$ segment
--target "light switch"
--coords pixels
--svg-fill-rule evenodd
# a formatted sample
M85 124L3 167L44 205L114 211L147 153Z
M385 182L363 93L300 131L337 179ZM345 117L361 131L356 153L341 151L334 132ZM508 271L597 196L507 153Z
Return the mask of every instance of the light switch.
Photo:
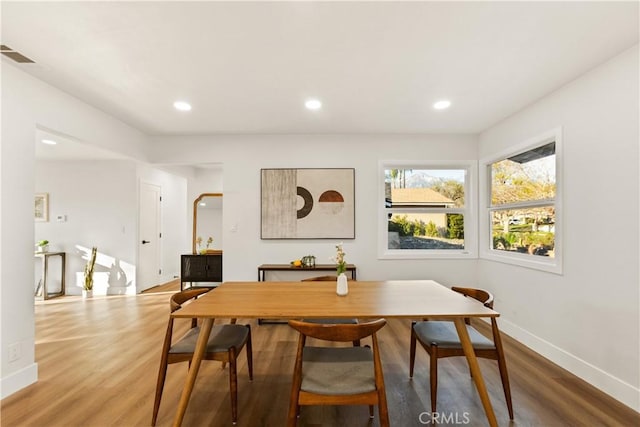
M56 221L59 222L66 222L67 220L67 216L65 215L57 215L56 217Z

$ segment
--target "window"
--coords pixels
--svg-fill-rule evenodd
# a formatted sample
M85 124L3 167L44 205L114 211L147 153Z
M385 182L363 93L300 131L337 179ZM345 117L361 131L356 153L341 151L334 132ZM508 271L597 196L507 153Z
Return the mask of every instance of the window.
M475 162L457 162L450 164L432 162L418 163L389 161L380 163L379 190L380 221L379 230L379 258L464 258L475 257L477 242L475 225L476 221L473 209L476 200L474 190Z
M482 162L483 182L487 189L482 194L484 215L481 219L483 225L482 254L486 258L554 272L561 272L559 220L560 216L558 154L560 142L560 128L532 140L512 151Z

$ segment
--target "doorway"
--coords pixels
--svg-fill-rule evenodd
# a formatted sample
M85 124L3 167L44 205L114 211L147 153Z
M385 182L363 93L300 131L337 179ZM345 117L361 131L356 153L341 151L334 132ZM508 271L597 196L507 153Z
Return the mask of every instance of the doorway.
M161 252L161 232L160 228L161 220L161 188L156 185L140 182L139 213L138 270L137 291L139 292L156 285L160 282L162 273L160 256Z

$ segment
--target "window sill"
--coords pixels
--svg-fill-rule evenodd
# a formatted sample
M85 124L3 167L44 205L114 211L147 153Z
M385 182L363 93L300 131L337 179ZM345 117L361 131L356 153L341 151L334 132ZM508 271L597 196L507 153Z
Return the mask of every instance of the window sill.
M556 258L550 258L536 257L532 255L513 253L505 253L502 251L489 250L481 253L480 259L484 259L489 261L493 261L517 266L556 274L561 275L563 274L561 261Z
M388 250L378 253L378 259L383 260L387 259L394 260L399 260L404 259L408 260L415 259L473 259L477 258L477 255L471 251L465 250L451 250L447 251L427 250Z

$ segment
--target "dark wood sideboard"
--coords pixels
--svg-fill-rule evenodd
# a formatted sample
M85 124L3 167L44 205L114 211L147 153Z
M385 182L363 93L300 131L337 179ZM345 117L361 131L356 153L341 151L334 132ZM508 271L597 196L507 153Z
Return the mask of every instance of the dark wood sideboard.
M223 280L223 266L222 251L216 251L203 254L189 254L181 255L181 273L180 277L181 285L181 290L185 289L185 283L190 283L190 287L205 287L200 283L221 283Z

